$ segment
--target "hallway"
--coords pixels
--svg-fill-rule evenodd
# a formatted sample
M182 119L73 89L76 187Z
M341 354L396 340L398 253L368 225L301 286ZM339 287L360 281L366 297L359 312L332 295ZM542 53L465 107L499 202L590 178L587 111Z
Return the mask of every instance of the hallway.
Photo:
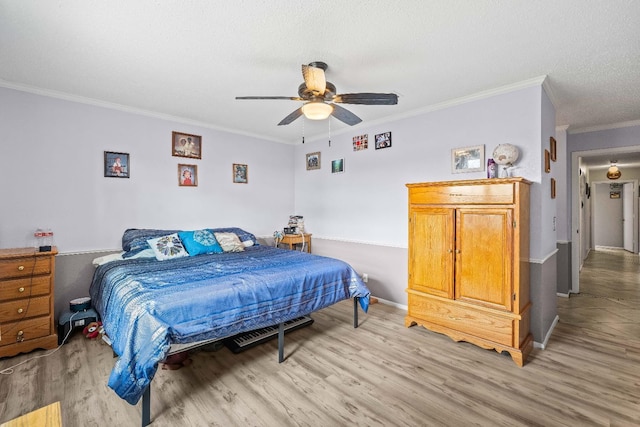
M589 255L580 274L580 294L572 294L570 298L558 298L558 312L561 323L582 329L586 333L595 331L627 340L640 341L640 256L621 250L593 250Z

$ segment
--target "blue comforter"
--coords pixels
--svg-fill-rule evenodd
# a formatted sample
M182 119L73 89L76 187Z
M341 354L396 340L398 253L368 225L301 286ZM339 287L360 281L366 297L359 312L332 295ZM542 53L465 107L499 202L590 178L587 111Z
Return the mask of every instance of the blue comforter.
M164 261L146 258L110 262L97 268L90 289L90 295L95 308L101 316L105 331L112 341L113 349L119 357L109 378L109 386L121 397L131 404L137 403L156 372L158 363L165 358L171 343L186 343L230 336L246 331L277 324L323 308L345 299L358 297L363 311L368 311L369 291L355 271L347 264L340 260L265 246L255 246L238 253L210 254Z

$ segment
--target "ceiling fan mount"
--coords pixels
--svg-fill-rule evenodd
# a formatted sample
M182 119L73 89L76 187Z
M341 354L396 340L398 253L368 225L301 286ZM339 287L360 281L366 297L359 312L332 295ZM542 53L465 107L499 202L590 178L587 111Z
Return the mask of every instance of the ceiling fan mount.
M392 93L362 93L338 94L335 85L325 79L325 71L329 68L325 62L315 61L302 66L302 71L304 82L298 86L298 97L274 96L246 96L236 97L236 99L247 100L262 100L266 99L273 100L285 100L306 101L302 106L283 119L278 125L288 125L302 115L313 120L322 120L332 116L349 125L354 125L362 121L359 117L338 104L383 105L397 105L397 95Z

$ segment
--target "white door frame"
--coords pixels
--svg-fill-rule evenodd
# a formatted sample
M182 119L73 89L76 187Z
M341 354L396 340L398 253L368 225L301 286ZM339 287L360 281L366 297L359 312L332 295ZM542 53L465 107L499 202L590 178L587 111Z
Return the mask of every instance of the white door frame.
M610 155L615 156L620 153L636 152L640 151L640 146L632 146L628 147L621 147L571 152L571 166L570 170L571 192L571 228L570 232L571 248L571 285L570 293L580 293L579 275L582 264L581 255L581 242L580 217L579 219L581 196L579 182L579 158L584 157L606 155Z

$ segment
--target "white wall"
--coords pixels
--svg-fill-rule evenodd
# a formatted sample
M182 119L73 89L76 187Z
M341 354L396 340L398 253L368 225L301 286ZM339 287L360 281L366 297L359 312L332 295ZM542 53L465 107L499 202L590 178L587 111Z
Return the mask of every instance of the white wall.
M52 228L60 252L120 249L122 232L129 227L194 229L199 227L240 226L258 235L270 235L281 226L293 209L293 147L203 127L182 124L164 119L0 88L0 128L2 132L2 167L0 171L0 248L33 246L33 230L39 226ZM171 131L202 135L202 160L171 156ZM131 179L104 178L103 151L130 152ZM178 187L178 163L198 165L198 187ZM249 184L232 184L232 163L249 164Z
M404 184L418 182L486 178L486 171L457 174L451 172L451 149L479 145L485 145L485 158L491 157L494 149L499 143L510 143L519 147L521 152L514 174L539 183L541 178L540 125L541 86L536 86L380 125L363 125L331 138L331 148L326 140L295 146L295 182L296 213L305 216L305 227L317 237L407 248L407 190ZM378 150L373 147L375 134L392 131L392 147ZM306 170L305 154L321 151L322 166L320 170ZM369 150L353 152L352 137L368 133ZM345 158L345 173L331 174L330 161ZM541 258L542 244L538 241L532 244L532 256ZM532 224L532 236L540 236L539 224Z

